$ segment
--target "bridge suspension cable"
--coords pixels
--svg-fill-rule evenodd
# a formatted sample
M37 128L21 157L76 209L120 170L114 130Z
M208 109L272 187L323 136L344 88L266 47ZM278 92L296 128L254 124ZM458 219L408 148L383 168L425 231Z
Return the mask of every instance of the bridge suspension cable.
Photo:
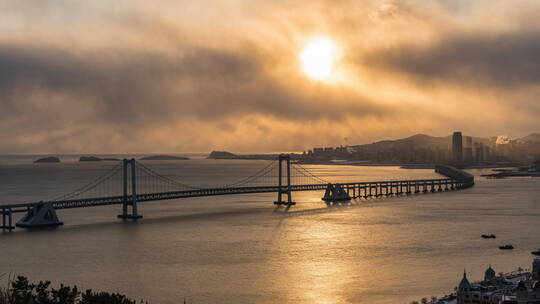
M124 185L129 193L133 192L132 185L133 184L123 179L134 179L137 181L137 193L145 193L176 192L181 191L226 188L232 188L246 186L262 186L277 185L279 176L278 167L278 161L272 160L263 167L255 172L249 175L231 183L212 186L202 186L192 185L182 182L160 173L141 162L137 161L135 172L128 170L122 174L123 170L121 162L108 170L87 184L68 193L49 200L50 201L56 201L97 197L107 197L122 196ZM314 174L308 169L297 163L292 163L291 184L330 183L328 181Z
M114 181L114 177L120 173L122 168L122 163L119 163L107 171L103 174L99 176L89 183L70 192L54 198L49 200L50 201L68 200L97 189L98 186L105 184L105 182L112 180L112 184L116 184Z
M149 175L154 178L156 178L169 185L179 187L180 189L199 190L203 189L220 188L238 187L255 181L259 179L269 175L276 166L276 161L270 161L267 165L256 172L246 177L232 183L216 186L200 186L190 185L183 183L161 174L152 169L145 165L140 162L137 162L137 168L141 168L143 172Z
M148 174L152 177L156 178L161 181L168 184L178 186L185 189L189 189L193 190L202 189L199 187L193 186L182 183L168 177L164 175L158 173L152 169L137 161L137 168L143 172Z
M307 169L300 164L298 163L293 163L292 166L295 171L304 176L308 178L308 179L312 179L319 183L323 183L325 184L330 183L330 182L317 176Z

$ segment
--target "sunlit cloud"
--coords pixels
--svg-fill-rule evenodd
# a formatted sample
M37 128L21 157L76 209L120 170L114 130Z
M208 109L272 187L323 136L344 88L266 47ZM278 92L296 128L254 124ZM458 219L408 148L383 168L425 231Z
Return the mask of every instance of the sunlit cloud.
M192 1L164 2L128 1L75 3L71 1L0 1L0 128L11 131L0 134L0 152L182 152L227 149L239 152L304 150L313 146L343 144L345 136L351 144L421 133L446 135L455 128L479 136L499 134L522 135L533 131L540 108L536 102L539 91L540 39L540 21L530 17L540 12L540 4L526 0L509 3L505 1L381 1ZM331 51L314 54L307 51L315 36L331 41Z

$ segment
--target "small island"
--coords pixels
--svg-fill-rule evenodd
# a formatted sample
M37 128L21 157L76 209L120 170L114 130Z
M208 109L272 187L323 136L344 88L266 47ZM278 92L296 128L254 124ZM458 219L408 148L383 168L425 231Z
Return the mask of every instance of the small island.
M149 156L141 158L140 160L160 160L158 161L167 160L189 160L189 158L187 157L180 156L162 155L156 155L152 156Z
M84 162L101 161L120 161L120 159L114 158L101 158L93 156L82 156L79 158L79 162Z
M60 163L60 159L57 157L43 157L45 158L41 158L34 161L34 163Z
M279 154L234 154L230 152L224 151L212 151L207 158L210 159L226 159L249 160L274 160L278 158ZM290 154L291 158L293 159L297 159L299 155L295 154Z
M232 153L224 151L212 151L208 157L208 159L237 159L238 157L238 156Z
M82 156L79 158L79 162L96 161L102 161L102 159L94 156Z

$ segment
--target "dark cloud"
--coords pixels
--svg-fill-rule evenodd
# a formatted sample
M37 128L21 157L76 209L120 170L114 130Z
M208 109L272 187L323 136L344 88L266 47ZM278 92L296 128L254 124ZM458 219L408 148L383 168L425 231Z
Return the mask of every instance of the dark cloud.
M396 1L335 1L251 2L247 4L208 2L150 4L136 1L112 6L89 4L83 8L65 1L36 5L0 1L0 32L0 139L0 152L124 152L134 146L145 152L165 149L200 150L210 146L220 149L242 147L245 151L300 149L314 145L337 145L345 135L354 143L391 136L397 137L416 132L446 134L453 128L476 130L482 125L485 136L506 128L522 133L535 124L540 108L536 105L540 76L540 31L521 14L535 11L536 4L530 4L531 9L516 8L504 1L486 1L472 5L465 1L438 1L434 4L418 0ZM298 54L310 38L319 35L328 35L343 50L335 83L314 83L303 75L297 61ZM478 112L487 109L483 115L461 111L466 106ZM514 111L511 118L507 118L509 109ZM409 42L418 37L421 43ZM502 118L506 126L497 121Z
M407 74L414 77L423 82L449 82L466 86L470 85L474 86L483 85L505 88L540 84L540 30L499 34L481 32L469 34L454 34L449 37L443 37L427 46L420 46L412 44L398 46L381 50L375 50L364 59L366 63L376 67Z
M141 130L187 119L193 119L211 124L225 120L259 115L303 123L324 119L338 122L348 117L380 116L387 111L387 107L350 94L347 90L337 90L314 84L307 94L304 87L296 89L285 79L276 79L265 72L265 59L255 50L226 51L207 48L194 48L184 47L176 57L167 54L112 50L106 52L93 53L56 48L40 48L17 45L0 45L0 104L2 108L0 126L14 130L3 143L9 143L11 152L18 138L41 135L41 143L46 142L61 151L61 142L66 142L75 137L84 143L92 135L90 130L106 127L113 133L132 138ZM56 132L43 132L43 130L55 130Z

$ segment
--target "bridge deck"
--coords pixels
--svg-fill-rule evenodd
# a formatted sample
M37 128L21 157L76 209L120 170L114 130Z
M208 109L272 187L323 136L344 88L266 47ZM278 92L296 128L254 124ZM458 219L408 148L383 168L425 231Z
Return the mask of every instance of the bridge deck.
M152 193L144 193L136 195L136 200L140 202L177 199L183 198L225 195L276 192L280 191L277 185L275 186L256 186L244 187L218 188L198 189L179 191ZM360 182L338 183L345 187L356 187L359 189L367 189L370 187L380 187L404 185L408 185L413 188L416 185L438 185L454 183L459 184L457 180L450 178L443 178L439 179L403 180L389 181ZM124 200L124 196L112 196L110 197L104 197L51 201L55 209L77 208L110 205L122 204ZM0 205L0 215L8 210L12 213L26 212L31 208L41 203L39 202ZM308 191L325 190L328 184L305 184L301 185L291 185L291 191Z

